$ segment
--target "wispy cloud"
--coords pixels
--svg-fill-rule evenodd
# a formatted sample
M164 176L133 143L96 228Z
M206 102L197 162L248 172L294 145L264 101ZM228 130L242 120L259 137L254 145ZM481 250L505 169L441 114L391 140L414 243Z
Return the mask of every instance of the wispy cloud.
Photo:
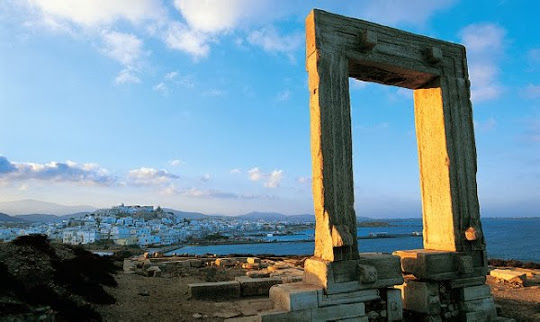
M173 71L168 73L163 77L167 80L172 80L178 77L179 75L180 74L176 71Z
M100 38L103 31L117 32L129 25L137 30L139 40L142 33L162 40L169 48L186 53L196 60L206 57L210 52L212 44L220 42L220 37L237 32L246 35L248 42L270 53L285 54L294 62L293 54L303 46L303 31L286 34L280 34L273 25L277 20L292 16L305 15L314 5L309 2L277 2L270 0L253 1L249 0L175 0L172 7L164 4L162 0L100 0L84 1L56 0L27 0L21 5L27 8L27 24L39 27L43 26L55 32L82 33ZM455 1L451 0L431 1L426 0L396 1L379 1L371 0L360 3L336 3L332 2L320 3L323 9L384 23L395 24L404 23L421 25L435 13L452 5ZM119 77L121 81L133 80L133 77ZM243 35L235 38L242 39Z
M72 161L60 162L54 161L46 164L34 163L11 162L5 156L0 156L0 181L6 182L23 181L34 179L39 180L57 182L71 182L83 184L88 184L111 185L116 183L116 178L109 173L109 171L94 163L88 163L80 164Z
M144 54L143 49L143 41L134 35L129 33L123 33L112 31L107 31L102 33L103 45L102 52L107 56L117 61L124 66L124 68L115 79L117 84L130 83L138 83L141 81L137 76L140 66L140 60Z
M109 25L118 21L128 21L135 24L138 24L148 20L158 20L163 18L165 11L160 0L140 0L136 1L128 0L119 0L113 1L103 0L81 1L74 2L67 0L50 0L46 1L38 0L29 0L28 2L37 9L40 9L43 17L55 21L66 21L87 27L94 27L98 26Z
M369 82L367 82L359 80L353 78L349 78L349 87L354 90L366 88L369 84Z
M495 118L491 117L483 121L473 121L474 126L477 131L488 131L494 129L497 125Z
M286 89L278 93L277 97L277 101L281 102L289 100L291 96L291 91L288 89Z
M301 32L297 32L284 35L280 35L274 27L267 27L251 32L248 36L248 42L253 45L261 47L264 50L271 53L278 53L287 55L292 62L295 62L294 53L303 47L305 35Z
M164 34L163 39L169 48L185 52L191 55L196 60L197 60L208 55L210 48L208 42L210 37L202 33L192 30L183 23L175 22L170 23Z
M169 93L169 89L167 85L164 84L166 83L160 82L152 87L153 90L162 93L163 95L167 95Z
M223 191L215 189L202 189L195 187L182 188L178 188L173 184L171 184L161 191L165 194L175 196L180 196L189 198L204 199L230 199L251 200L260 199L269 200L276 199L276 196L266 195L244 194L232 192Z
M54 32L66 32L72 35L85 34L84 38L99 39L100 44L100 50L103 54L120 63L124 67L115 78L115 84L137 83L141 81L138 75L140 71L140 62L145 54L141 38L133 33L127 33L114 30L116 24L123 22L127 22L134 26L139 26L146 23L156 24L161 23L167 19L167 13L160 0L145 0L133 1L127 0L109 1L105 0L83 1L54 0L50 1L30 0L27 3L29 7L28 17L29 21L38 21L27 24L29 26L44 27Z
M224 96L226 95L226 91L219 89L209 89L211 90L207 90L202 93L203 96L212 97L219 97Z
M472 98L475 102L485 101L497 98L501 93L503 88L499 80L499 71L498 62L504 51L504 44L506 31L501 27L495 24L487 23L473 24L466 27L460 31L461 42L466 46L467 50L469 69L470 73Z
M258 167L256 167L249 170L248 171L248 176L251 181L258 181L263 177L263 173L261 171Z
M129 69L124 69L119 72L119 74L115 77L114 82L117 84L138 83L142 82L141 81L139 77L133 71Z
M126 66L132 66L136 65L142 54L142 40L132 34L113 31L103 32L103 40L104 44L103 49L104 54Z
M254 181L264 181L264 187L271 188L276 188L280 186L281 181L283 177L283 170L276 169L269 173L266 173L262 171L257 167L248 170L248 176L249 180Z
M177 159L169 161L169 165L175 167L177 167L185 164L185 162L181 160Z
M274 188L279 187L280 184L283 177L283 170L274 170L268 175L268 179L264 186L270 188Z
M207 173L203 175L200 178L201 181L204 182L209 182L211 180L212 176L211 174Z
M194 87L195 83L192 76L188 75L181 75L178 71L173 71L165 74L160 82L159 82L152 87L153 90L159 92L164 95L168 95L174 88L181 87L190 89Z
M179 179L179 176L168 172L165 170L158 170L158 169L142 167L142 168L130 170L127 177L130 182L137 185L165 185L170 183L175 180Z
M312 181L311 177L301 176L297 178L297 182L303 184L311 183Z
M534 99L540 98L540 85L532 84L527 85L522 91L523 96L527 98Z

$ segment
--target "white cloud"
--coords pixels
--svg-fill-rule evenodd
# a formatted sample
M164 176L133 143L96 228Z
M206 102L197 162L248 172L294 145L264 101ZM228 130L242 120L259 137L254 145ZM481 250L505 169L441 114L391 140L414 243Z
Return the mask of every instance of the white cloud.
M165 170L159 170L152 168L141 167L143 168L130 170L128 173L128 179L133 183L139 185L161 185L168 184L174 180L179 179L179 176L169 173Z
M297 182L302 184L311 183L312 181L311 177L302 176L297 178Z
M124 66L124 69L119 73L115 79L115 83L119 84L132 83L140 83L140 79L137 74L139 69L140 61L144 54L143 49L143 42L136 36L132 34L112 31L103 31L101 35L103 43L102 53L118 62Z
M200 179L202 182L206 182L210 181L212 176L210 175L212 174L207 173L205 174L203 176L202 175Z
M471 84L471 94L473 101L477 102L490 100L498 97L504 89L499 81L499 71L498 62L504 51L505 30L494 24L484 23L469 25L460 31L461 42L467 47L467 54Z
M160 92L165 95L166 94L168 94L169 90L169 88L162 82L160 82L152 87L153 90L156 91Z
M243 196L228 192L223 192L218 190L210 189L200 189L195 187L185 188L177 188L174 184L170 184L161 191L163 194L170 195L177 195L190 198L213 199L233 199L244 198Z
M72 161L60 162L54 161L46 164L34 163L29 163L11 162L5 156L0 156L0 182L24 181L32 179L56 182L71 182L83 184L90 184L111 185L116 182L116 178L110 175L109 171L94 163L88 163L80 164Z
M172 22L165 32L164 39L165 42L169 48L186 52L191 55L196 59L208 56L210 48L207 43L209 40L207 35L190 29L185 25L179 22Z
M277 198L275 196L263 195L244 194L240 194L232 192L227 192L214 189L202 189L194 187L186 188L177 188L173 185L169 185L169 186L162 190L162 193L170 195L177 195L190 198L207 199L235 199L252 200L256 199L273 200Z
M283 177L283 170L273 170L268 177L268 181L264 184L264 186L270 188L274 188L279 187L280 184Z
M186 163L178 159L174 159L176 160L171 160L169 163L171 166L176 167L180 166Z
M263 174L262 173L258 167L256 167L249 170L248 171L248 175L250 180L253 181L258 181L262 178Z
M110 32L103 32L102 36L104 44L103 53L126 66L135 66L143 53L142 48L143 42L136 35L112 31Z
M260 18L266 20L264 16L269 16L273 17L278 11L278 5L268 0L260 0L256 1L248 0L229 0L225 1L219 0L175 0L174 5L181 13L190 27L194 30L211 33L227 32L237 27L243 23L252 23ZM274 7L277 10L267 10Z
M236 168L235 169L231 169L230 172L230 174L241 174L242 172L240 169Z
M287 35L280 35L274 27L266 27L252 32L248 36L248 41L249 43L260 47L267 52L287 54L292 61L293 58L292 54L303 47L305 35L301 32L297 32Z
M115 83L117 84L136 83L140 83L141 81L140 79L132 70L128 69L124 69L119 72L115 79Z
M275 188L279 186L283 177L283 170L274 170L270 173L265 173L261 171L258 167L248 170L248 176L249 180L254 181L259 181L264 179L264 186L268 188Z
M117 21L122 20L137 24L147 20L158 20L163 18L165 12L160 0L117 0L113 1L107 0L84 0L80 1L62 0L29 0L29 3L40 10L45 18L54 21L61 20L65 20L88 27L94 27L104 25L109 25Z
M492 52L495 54L499 53L503 48L503 42L506 31L495 24L485 23L480 24L473 24L468 26L461 30L461 40L466 47L468 52L479 53L484 53L487 51Z

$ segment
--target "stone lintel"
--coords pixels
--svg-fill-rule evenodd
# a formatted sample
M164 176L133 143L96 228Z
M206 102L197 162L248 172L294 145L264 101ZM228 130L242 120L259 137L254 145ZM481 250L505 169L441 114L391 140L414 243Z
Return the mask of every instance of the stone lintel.
M485 264L485 252L481 251L471 252L452 252L435 250L419 249L417 250L395 251L393 254L401 257L401 268L404 273L408 274L412 274L416 277L421 279L442 281L446 280L485 276L487 272L487 267Z

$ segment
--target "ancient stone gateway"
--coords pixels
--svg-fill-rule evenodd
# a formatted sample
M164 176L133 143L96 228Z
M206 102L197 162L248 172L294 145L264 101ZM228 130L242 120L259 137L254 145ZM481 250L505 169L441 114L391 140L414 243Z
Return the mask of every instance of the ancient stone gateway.
M403 308L416 319L475 321L488 321L496 319L496 311L488 286L484 284L487 271L485 244L480 221L476 181L476 155L466 55L463 46L313 9L306 21L306 64L309 75L313 193L316 223L314 256L306 261L304 283L274 286L269 293L280 312L261 316L263 321L302 320L328 321L350 319L367 322L367 312L375 312L383 321L403 320ZM414 107L423 212L424 250L396 251L393 255L359 253L354 205L349 78L414 89ZM403 274L408 274L404 282Z

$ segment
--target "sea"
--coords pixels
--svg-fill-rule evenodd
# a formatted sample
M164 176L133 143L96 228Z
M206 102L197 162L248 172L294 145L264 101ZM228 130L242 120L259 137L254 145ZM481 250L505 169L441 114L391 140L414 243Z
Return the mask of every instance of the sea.
M532 218L482 218L482 226L486 241L488 258L493 258L509 260L530 261L540 263L540 217ZM197 255L208 254L224 255L231 254L255 254L292 255L312 255L314 250L314 229L305 229L297 232L293 235L273 236L263 237L265 242L246 244L216 245L191 245L178 248L166 254L177 254L184 253ZM397 250L423 249L423 241L421 236L415 236L413 233L422 231L422 219L389 220L390 227L358 227L359 247L360 252L374 252L391 253ZM382 236L401 236L390 238L368 238L375 234Z

